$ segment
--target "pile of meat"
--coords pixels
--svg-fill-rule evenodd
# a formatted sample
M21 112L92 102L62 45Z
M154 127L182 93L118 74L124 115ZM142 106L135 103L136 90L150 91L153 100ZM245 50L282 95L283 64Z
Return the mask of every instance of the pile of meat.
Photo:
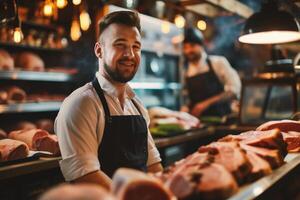
M225 199L235 193L240 185L250 182L269 174L275 169L284 164L284 158L288 152L300 152L300 122L289 120L283 120L281 121L271 121L260 126L254 131L245 132L238 135L229 135L217 141L205 146L200 147L198 151L184 159L167 168L162 173L156 174L173 193L178 199Z
M66 95L60 94L55 94L41 93L37 92L33 94L27 94L25 90L20 87L16 86L4 86L0 87L0 104L10 104L15 103L34 102L38 102L57 101L62 101L65 99Z
M29 150L36 151L45 151L49 152L53 155L56 156L60 155L60 151L57 136L49 133L53 133L53 124L52 120L46 119L41 119L34 124L30 122L24 121L16 124L17 130L12 131L8 134L4 131L0 129L0 162L5 161L15 160L27 157L29 154Z
M161 124L176 124L180 126L183 130L188 130L194 128L199 127L200 123L199 119L185 112L176 111L170 110L166 108L160 107L153 107L148 110L148 111L150 118L150 127L154 127Z

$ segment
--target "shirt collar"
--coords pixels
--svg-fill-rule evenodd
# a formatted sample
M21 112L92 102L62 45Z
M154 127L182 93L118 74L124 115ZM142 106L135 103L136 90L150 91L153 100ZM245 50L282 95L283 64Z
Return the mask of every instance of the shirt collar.
M198 61L197 65L195 65L191 63L190 62L188 66L191 66L189 67L193 66L197 66L197 67L201 66L205 66L207 63L207 56L206 52L202 52L201 57L202 58Z
M108 80L104 77L98 72L96 72L96 76L99 83L103 91L104 91L110 96L114 97L118 97L119 92L117 88ZM135 96L135 94L133 90L129 85L130 84L126 83L125 88L125 98L133 99Z

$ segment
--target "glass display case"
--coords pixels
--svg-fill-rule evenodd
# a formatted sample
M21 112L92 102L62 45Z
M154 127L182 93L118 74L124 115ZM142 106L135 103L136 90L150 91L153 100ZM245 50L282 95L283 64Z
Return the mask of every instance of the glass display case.
M293 76L294 77L267 78L259 77L247 80L243 80L242 92L240 106L240 124L253 125L261 124L266 121L272 120L287 119L291 117L295 113L296 113L299 107L299 83L297 83L297 77Z

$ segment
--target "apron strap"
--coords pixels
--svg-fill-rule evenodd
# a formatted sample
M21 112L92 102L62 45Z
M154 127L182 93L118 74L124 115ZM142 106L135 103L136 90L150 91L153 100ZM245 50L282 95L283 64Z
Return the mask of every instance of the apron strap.
M131 100L134 105L137 109L141 116L143 116L141 111L139 107L134 99Z
M109 122L110 117L110 113L108 105L103 92L102 88L101 88L99 83L96 77L92 82L92 84L96 91L102 103L105 114L105 116L108 120Z
M215 71L212 64L211 60L209 59L209 55L206 60L206 61L211 72L216 78L216 79L219 83L220 85L221 83L222 87L224 87L221 82L219 78L215 72Z

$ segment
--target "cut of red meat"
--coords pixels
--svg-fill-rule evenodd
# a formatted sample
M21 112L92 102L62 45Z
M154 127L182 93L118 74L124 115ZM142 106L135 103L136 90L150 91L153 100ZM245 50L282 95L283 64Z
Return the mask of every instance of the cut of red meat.
M0 140L0 161L7 161L20 159L25 158L28 156L29 152L28 146L23 142L15 140L9 139L2 139L4 140Z

